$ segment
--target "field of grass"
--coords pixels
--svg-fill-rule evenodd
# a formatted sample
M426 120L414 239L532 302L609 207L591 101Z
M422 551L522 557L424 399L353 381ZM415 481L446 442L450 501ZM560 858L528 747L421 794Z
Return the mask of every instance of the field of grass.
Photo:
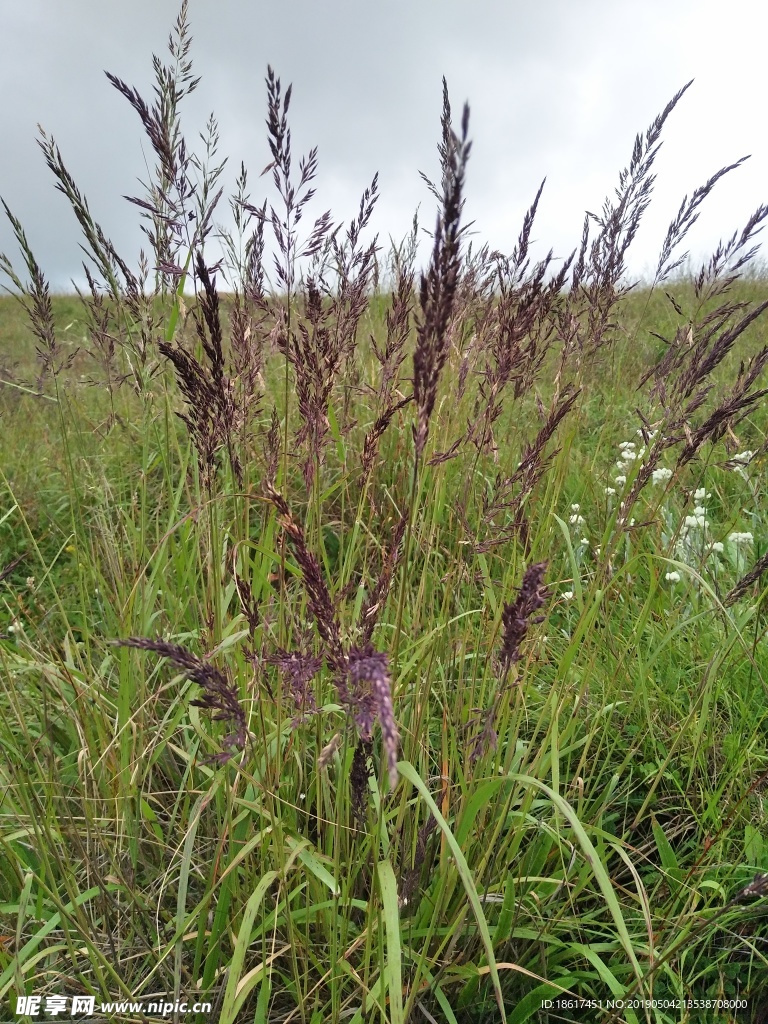
M768 723L766 398L768 280L750 271L764 207L695 276L676 276L679 246L712 182L681 207L651 285L627 290L624 257L648 197L653 154L670 105L639 139L619 186L564 267L527 257L535 201L511 256L469 249L461 220L469 114L454 131L445 92L433 252L423 276L415 271L415 232L386 257L366 235L378 183L365 190L357 220L334 235L327 220L298 224L314 172L314 154L292 171L287 94L269 71L267 113L276 209L251 205L244 171L232 203L238 235L225 237L225 265L207 263L219 170L182 149L177 106L193 86L183 6L153 108L114 79L141 116L158 159L157 176L142 202L152 253L136 277L93 221L52 139L43 139L49 166L77 213L90 256L91 291L52 299L20 225L5 207L26 271L0 258L16 294L0 302L0 1001L13 1017L17 996L94 995L97 1020L163 1020L145 1008L152 1000L213 1004L174 1019L269 1022L712 1022L768 1020ZM265 237L274 233L278 268L274 291L264 283ZM99 1016L99 1003L143 1000L144 1014L128 1008Z

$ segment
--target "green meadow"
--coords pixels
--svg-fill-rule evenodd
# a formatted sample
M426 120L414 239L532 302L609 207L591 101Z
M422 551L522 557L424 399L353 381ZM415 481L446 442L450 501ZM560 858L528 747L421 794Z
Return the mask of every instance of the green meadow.
M42 136L43 155L82 228L90 286L79 295L52 296L7 195L0 353L0 1001L12 1020L20 996L94 996L96 1020L168 1020L145 1009L155 999L212 1005L177 1019L231 1022L640 1022L763 1021L768 1010L767 430L768 280L756 264L756 238L768 213L763 206L699 268L682 267L685 238L715 180L684 201L664 243L655 279L630 288L624 258L651 193L653 158L672 102L637 140L617 188L564 263L528 254L538 195L509 256L470 246L461 210L473 177L468 124L444 99L428 264L416 269L416 231L387 252L369 231L378 181L365 188L357 218L341 228L307 212L316 154L291 161L288 90L267 73L269 175L250 184L243 168L230 201L233 232L216 229L226 207L213 121L199 160L182 147L182 100L193 88L185 5L170 39L171 64L158 63L154 105L113 79L141 118L158 164L139 207L148 247L139 269L115 251L74 184L53 138ZM98 1017L103 1002L145 1003ZM217 230L225 259L212 265Z

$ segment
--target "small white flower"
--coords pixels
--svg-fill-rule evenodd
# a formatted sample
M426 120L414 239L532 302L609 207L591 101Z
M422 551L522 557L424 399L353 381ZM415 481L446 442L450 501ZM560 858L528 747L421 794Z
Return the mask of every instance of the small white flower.
M675 583L680 581L680 576L679 572L675 571L665 573L665 579L670 582L674 582Z
M705 500L711 498L711 493L707 492L705 488L704 487L696 489L694 493L694 499L697 503Z
M580 510L580 504L576 503L572 504L571 505L571 511L577 514Z
M617 494L616 493L616 489L612 487L607 486L606 488L605 486L605 494L609 496Z
M714 542L712 545L712 551L716 553L723 553L724 550L724 546L722 542Z
M614 480L617 485L622 486L626 483L626 479L627 479L625 475L617 475Z
M575 514L568 519L571 525L579 526L584 524L585 520L581 515Z
M589 541L587 538L583 537L579 542L581 546L588 547L589 545Z
M562 593L562 598L566 601L571 601L574 596L574 591L566 591Z
M621 442L618 446L620 450L625 451L633 449L637 446L634 442Z
M706 514L706 508L698 504L694 509L694 516L702 516Z
M747 464L751 460L755 453L751 450L747 450L742 453L736 455L731 458L730 462L738 462L743 464Z
M727 539L736 546L745 546L753 543L754 538L751 532L732 532Z
M709 525L709 521L705 518L703 514L699 514L692 516L686 516L684 522L684 527L689 530L706 529Z
M673 470L666 468L660 468L652 471L652 483L655 484L665 483L673 476Z

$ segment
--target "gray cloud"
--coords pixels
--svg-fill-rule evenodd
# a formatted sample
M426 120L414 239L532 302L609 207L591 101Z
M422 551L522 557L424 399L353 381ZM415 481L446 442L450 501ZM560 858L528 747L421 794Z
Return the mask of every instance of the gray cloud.
M242 159L250 169L253 199L275 198L259 173L270 158L265 133L267 63L293 90L291 121L295 156L319 146L316 215L331 205L335 218L349 217L378 169L381 197L373 227L383 241L406 234L416 205L422 203L422 223L431 229L434 205L417 171L436 177L442 75L446 76L457 119L465 99L470 100L473 147L468 176L467 214L481 239L509 251L542 177L548 179L534 233L540 256L550 247L563 257L578 243L585 209L598 210L629 158L634 139L689 77L697 80L670 119L659 159L656 195L636 244L631 270L638 274L654 265L659 244L682 198L720 167L751 151L752 161L718 185L689 241L698 255L735 230L764 198L768 147L765 137L762 41L768 21L763 4L742 2L726 17L721 3L686 0L648 0L641 6L606 0L548 0L535 6L484 0L469 5L458 0L393 0L376 4L354 0L269 4L239 0L191 0L190 14L195 70L204 80L183 111L188 139L194 140L211 110L217 114L231 182ZM36 255L57 290L82 277L77 224L52 182L34 139L38 121L53 135L95 215L122 253L137 254L142 241L135 209L119 197L137 192L149 152L136 115L102 75L107 68L148 96L152 85L151 53L165 57L167 36L178 12L178 0L135 0L130 6L78 0L64 4L32 0L6 7L0 47L0 78L4 97L0 194L24 224ZM0 225L0 249L15 258L10 228Z

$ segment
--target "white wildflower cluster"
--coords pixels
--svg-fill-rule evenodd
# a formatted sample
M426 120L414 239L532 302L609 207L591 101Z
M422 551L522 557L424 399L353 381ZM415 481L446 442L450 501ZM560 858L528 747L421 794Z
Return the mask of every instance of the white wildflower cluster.
M667 509L663 512L668 529L662 538L667 545L673 535L678 534L674 547L674 554L676 558L699 570L705 566L716 575L725 568L719 556L723 556L738 575L745 571L748 561L749 550L754 542L753 533L734 531L729 534L725 543L711 540L711 524L707 514L707 504L712 494L702 487L695 490L693 496L695 503L692 514L686 515L676 531L672 515ZM673 574L666 574L666 580L675 582ZM692 582L697 585L696 577L692 577Z
M615 467L618 471L613 480L614 486L606 486L605 491L606 495L610 497L615 495L618 489L622 489L626 484L628 476L636 464L640 464L647 453L644 443L638 447L639 442L629 441L622 441L618 446L620 454L618 459L615 463ZM648 436L649 441L655 437L657 431L649 431ZM637 429L637 436L643 439L643 430Z
M728 545L726 553L729 560L735 571L740 575L746 571L749 559L749 550L754 542L754 538L752 532L740 532L734 531L729 534L727 539Z
M641 447L638 452L635 442L619 442L620 455L619 459L616 463L616 467L625 477L627 470L631 468L634 462L641 459L645 452L645 448Z
M575 503L571 505L571 515L569 518L570 525L580 527L585 523L584 517L580 515L580 505Z
M662 535L663 542L667 546L675 536L674 555L679 561L698 569L706 559L710 559L723 551L723 544L719 542L711 542L710 531L711 524L708 515L707 503L712 494L702 487L695 490L693 497L695 504L691 514L686 515L681 523L677 524L671 512L666 508L662 509L666 529ZM665 577L669 582L678 582L677 573L667 573ZM720 567L716 560L714 567L715 571ZM694 586L698 582L693 578Z
M702 485L689 496L690 503L683 517L664 499L654 513L662 519L661 538L665 554L682 564L680 571L672 568L661 576L671 587L682 582L699 589L702 576L718 577L728 567L741 576L750 564L758 519L756 512L752 516L753 532L735 530L719 541L710 518L710 501L712 494ZM627 522L628 486L636 477L658 432L637 430L638 440L618 443L618 458L614 463L604 493L618 514L621 525ZM745 479L757 502L758 496L756 482L746 471L755 458L755 451L746 450L731 457L727 466ZM650 481L655 487L666 488L675 478L675 470L661 466L652 469L648 465ZM570 522L575 537L583 530L584 520L577 505L573 507ZM577 560L585 552L574 544ZM628 532L625 539L629 553L631 536ZM594 547L594 556L600 558L600 547ZM689 566L695 572L685 573L683 566ZM629 526L634 526L634 519L629 519ZM570 599L563 593L563 600Z
M754 540L753 534L750 532L731 532L728 538L729 542L738 547L751 545Z
M746 450L735 455L729 460L731 468L748 483L750 479L746 468L756 453L752 450Z
M685 561L692 564L687 556L693 555L696 560L700 558L707 541L708 532L711 524L707 516L707 508L704 503L712 496L703 488L699 488L694 493L695 504L692 515L685 515L677 544L678 552Z
M570 513L568 520L574 539L574 547L577 558L580 562L582 557L589 548L590 542L586 534L586 522L584 518L581 514L581 506L577 502L570 505Z

